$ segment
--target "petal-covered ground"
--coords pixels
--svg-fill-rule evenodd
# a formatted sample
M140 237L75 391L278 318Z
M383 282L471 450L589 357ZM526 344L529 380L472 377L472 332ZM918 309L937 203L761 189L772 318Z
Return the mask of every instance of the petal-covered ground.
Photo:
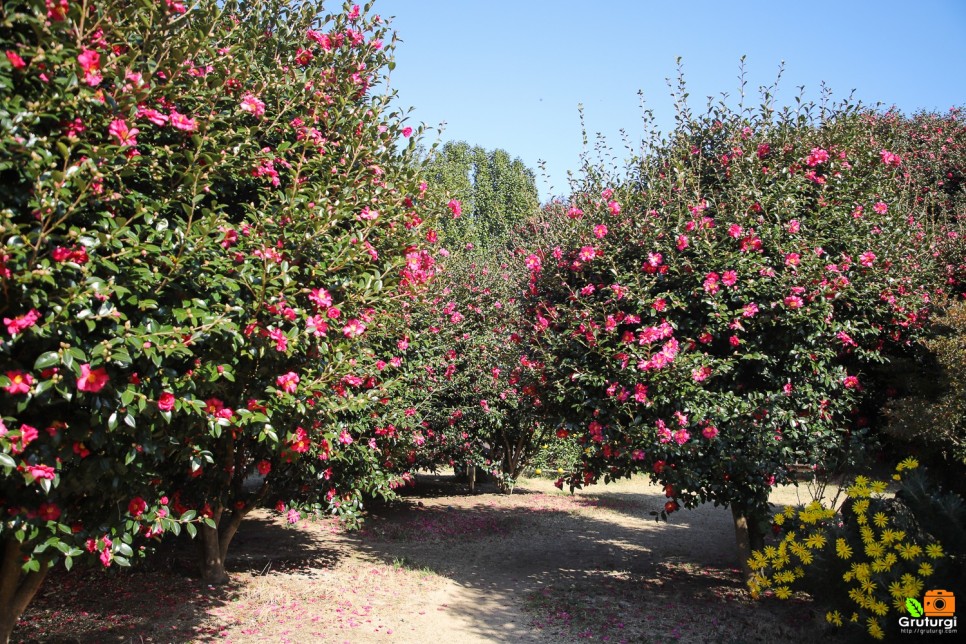
M807 598L754 602L742 590L729 511L707 506L674 514L670 523L656 523L648 512L664 505L663 491L641 479L592 488L572 496L556 491L548 481L528 480L510 496L487 491L472 496L449 478L426 475L402 503L376 510L361 532L348 533L331 519L304 520L291 528L281 519L262 512L242 526L228 559L233 582L225 588L205 587L192 573L191 549L168 552L133 570L96 570L52 575L18 626L14 639L41 642L434 642L442 639L448 642L805 642L831 639ZM776 490L776 503L798 502L794 489Z

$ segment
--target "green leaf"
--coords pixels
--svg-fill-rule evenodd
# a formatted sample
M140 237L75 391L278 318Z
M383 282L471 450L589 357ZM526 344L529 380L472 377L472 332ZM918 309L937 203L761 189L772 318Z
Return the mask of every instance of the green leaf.
M34 363L34 369L39 371L51 367L60 363L60 357L58 353L53 351L49 351L40 355Z
M9 455L5 453L0 453L0 464L4 467L13 469L16 468L16 463L13 458Z
M187 523L185 527L190 536L193 538L197 535L197 526L193 523Z
M917 599L913 598L906 598L906 607L909 613L912 617L917 618L922 616L924 612L923 608L921 604Z

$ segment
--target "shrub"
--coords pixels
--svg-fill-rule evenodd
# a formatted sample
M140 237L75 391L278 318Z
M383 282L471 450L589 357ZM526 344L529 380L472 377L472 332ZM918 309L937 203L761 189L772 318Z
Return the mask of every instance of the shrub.
M933 285L917 212L902 208L901 162L870 135L870 112L845 103L833 111L805 105L799 112L774 113L766 103L758 114L736 113L721 105L696 118L684 109L667 141L657 142L618 179L612 170L591 167L552 223L556 236L530 253L531 289L525 305L534 324L536 358L545 365L546 422L577 438L585 450L581 466L565 480L572 488L643 471L665 486L668 500L660 516L707 501L732 507L743 561L768 524L768 495L773 486L790 481L797 467L833 469L864 442L869 430L859 408L869 391L869 369L915 338L923 323Z

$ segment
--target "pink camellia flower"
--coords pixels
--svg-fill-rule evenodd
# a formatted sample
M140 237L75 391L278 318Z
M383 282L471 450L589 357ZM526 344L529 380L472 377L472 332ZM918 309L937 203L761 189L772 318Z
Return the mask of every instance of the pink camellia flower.
M798 309L803 307L804 303L801 297L795 295L791 295L784 298L784 302L785 306L791 309Z
M676 239L676 246L679 251L685 250L689 245L689 238L685 235L678 235Z
M697 382L701 382L707 379L711 375L712 371L711 366L703 366L692 371L692 379Z
M786 266L793 267L800 265L800 255L797 253L787 253L784 258L784 262Z
M567 213L567 217L576 220L582 218L583 214L583 210L573 205L569 207Z
M293 451L299 453L303 453L307 452L311 444L307 432L300 426L296 428L294 441L291 442L290 446Z
M401 132L403 136L407 138L411 136L413 131L413 128L408 126L403 128Z
M870 251L862 253L859 257L860 264L865 267L872 267L876 259L876 255Z
M902 157L884 149L880 153L880 157L883 163L886 165L898 167L901 163L901 158Z
M59 22L65 20L66 17L69 10L68 0L45 0L45 3L47 11L47 18L53 22Z
M147 507L146 501L140 497L135 497L129 502L128 509L128 513L135 518L139 517L143 514Z
M843 379L843 385L848 389L852 389L861 390L861 385L858 378L855 376L848 376Z
M530 254L525 261L526 268L532 272L538 272L541 270L542 264L540 257L534 254Z
M24 314L16 317L12 319L4 317L3 321L9 334L14 337L26 329L35 325L40 318L39 310L32 309Z
M364 333L366 329L366 325L357 319L352 319L347 322L343 329L344 336L348 338L358 337Z
M286 520L291 524L296 524L301 518L300 513L296 509L292 508L288 510L286 516Z
M451 212L454 219L459 218L462 212L462 207L461 202L455 199L451 199L447 205Z
M240 109L251 114L256 117L260 117L264 115L265 111L265 104L251 92L244 94L240 102Z
M353 444L354 440L350 433L347 430L343 429L340 433L338 439L341 444L346 445Z
M702 434L706 439L711 440L717 436L719 432L718 428L713 425L709 425L702 429Z
M295 373L290 371L277 377L276 382L279 388L288 393L295 393L297 389L297 385L300 381L299 376Z
M616 215L620 214L621 210L621 205L616 201L612 201L608 203L608 209L611 215Z
M608 229L606 225L602 224L599 224L594 227L594 234L596 238L601 239L608 234Z
M881 214L885 214L888 210L888 205L882 201L878 201L873 205L873 209L876 213Z
M326 289L322 288L323 289L312 289L309 296L310 301L320 308L327 308L331 306L333 302L330 294Z
M800 222L797 220L792 220L788 222L787 231L791 234L797 234L800 230Z
M98 85L102 82L103 78L99 73L100 65L100 55L96 50L85 49L76 57L84 73L84 80L88 85L93 87Z
M172 110L169 117L171 125L177 129L188 132L193 132L197 130L197 121L185 115L181 114L175 110Z
M357 219L365 221L371 221L377 219L379 215L379 212L366 206L361 211L357 216Z
M728 270L723 272L721 278L721 282L726 286L731 287L735 285L738 279L737 272L733 270Z
M825 162L829 160L830 156L827 150L820 148L813 148L806 160L806 165L813 167Z
M578 258L582 261L589 261L593 260L596 256L597 252L595 248L591 246L585 246L580 249L578 254Z
M37 464L33 465L26 465L23 472L36 480L54 480L56 472L54 467L41 464Z
M137 145L136 135L140 133L138 129L129 127L123 119L114 119L109 126L108 132L117 139L118 145L125 146L133 146Z
M158 406L159 410L164 411L172 411L175 405L175 396L170 392L165 392L161 394L158 400Z
M91 369L90 364L84 364L80 366L81 374L77 381L77 390L91 393L96 393L102 390L109 380L108 372L103 368Z
M757 304L753 302L747 304L743 307L742 316L746 318L754 317L759 311L759 308Z
M137 118L143 118L160 127L166 124L169 120L168 116L154 109L138 106L137 113Z
M26 63L23 58L19 56L16 52L10 50L6 50L5 54L9 62L10 62L14 69L21 69L26 67Z
M673 433L673 439L678 445L682 445L687 442L690 438L690 434L684 429L679 429Z

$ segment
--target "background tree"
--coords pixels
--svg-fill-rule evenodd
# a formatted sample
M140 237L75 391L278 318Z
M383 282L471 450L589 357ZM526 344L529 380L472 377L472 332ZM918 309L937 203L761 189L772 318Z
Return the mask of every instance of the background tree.
M452 249L469 243L486 246L501 242L509 231L526 220L539 207L539 198L535 182L535 173L518 158L511 158L509 153L501 149L489 150L462 142L448 142L428 154L426 172L432 190L461 202L461 214L459 218L447 222L441 227L443 245Z

